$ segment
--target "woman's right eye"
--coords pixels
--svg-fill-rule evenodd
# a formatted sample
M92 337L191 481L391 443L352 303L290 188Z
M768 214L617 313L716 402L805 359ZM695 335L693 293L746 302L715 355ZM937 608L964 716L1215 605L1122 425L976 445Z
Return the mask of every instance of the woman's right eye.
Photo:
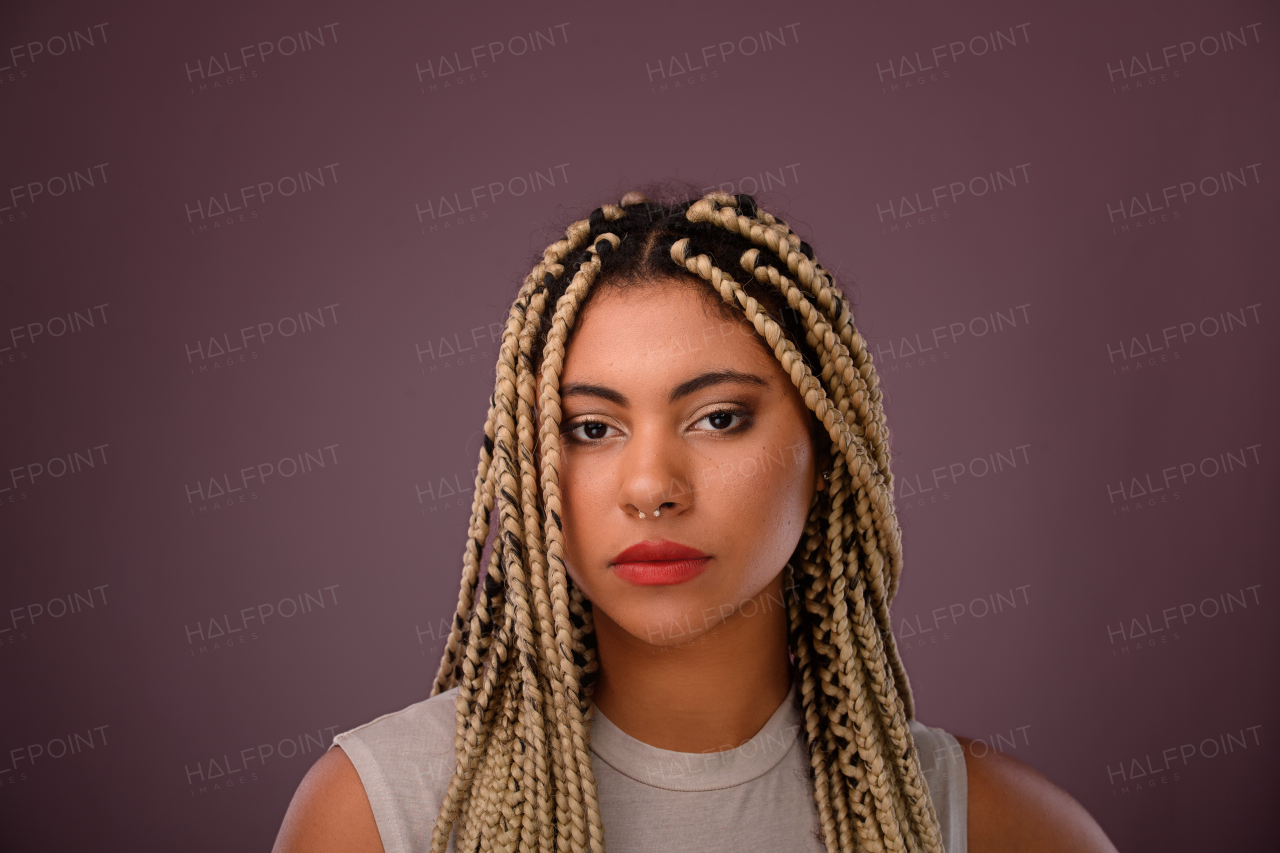
M593 441L602 439L608 437L608 431L613 428L607 424L599 422L584 422L576 425L569 431L572 437L581 441Z

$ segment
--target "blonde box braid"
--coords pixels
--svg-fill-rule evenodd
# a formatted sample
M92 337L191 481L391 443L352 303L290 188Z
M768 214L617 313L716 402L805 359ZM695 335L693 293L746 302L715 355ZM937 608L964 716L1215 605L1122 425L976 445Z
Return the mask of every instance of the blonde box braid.
M745 195L711 194L697 200L662 205L634 195L570 225L529 273L508 314L481 448L458 606L431 694L457 687L456 765L433 831L432 852L443 853L455 834L457 851L537 850L541 853L601 853L606 845L589 748L592 686L597 667L590 603L572 583L565 568L560 495L560 376L573 327L597 285L672 278L702 280L720 297L726 310L745 317L777 359L830 441L830 488L816 496L805 530L785 573L790 640L822 836L829 853L863 850L943 853L940 831L907 722L915 714L909 686L890 628L889 607L901 573L901 540L894 508L882 398L870 353L854 325L847 299L796 233ZM481 561L495 519L490 559L482 574Z

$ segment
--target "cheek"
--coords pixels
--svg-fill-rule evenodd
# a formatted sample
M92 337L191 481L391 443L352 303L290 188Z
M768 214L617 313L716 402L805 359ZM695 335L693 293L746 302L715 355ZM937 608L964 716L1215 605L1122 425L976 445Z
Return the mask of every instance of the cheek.
M606 472L593 470L589 460L571 457L568 452L563 455L560 486L566 560L571 578L581 586L581 577L574 566L578 564L588 564L591 559L590 549L592 537L580 534L597 526L608 512L609 504L608 478Z
M773 577L791 555L802 534L812 500L811 463L807 448L783 447L782 463L778 463L780 445L774 445L768 455L757 456L754 472L750 463L740 467L731 483L727 483L713 511L723 529L729 533L728 541L744 566L743 583L751 587Z

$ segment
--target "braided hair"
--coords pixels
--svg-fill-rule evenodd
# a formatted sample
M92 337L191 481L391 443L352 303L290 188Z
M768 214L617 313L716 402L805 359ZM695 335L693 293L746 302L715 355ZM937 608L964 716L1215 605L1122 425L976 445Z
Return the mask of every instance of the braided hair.
M942 853L940 830L907 722L915 715L910 690L890 626L889 605L900 579L901 551L881 394L870 353L854 325L847 298L796 233L746 195L715 194L664 204L630 192L619 205L602 205L545 250L514 299L505 327L479 460L459 601L431 695L457 687L455 748L457 763L435 824L431 851L443 853L455 831L457 851L519 850L546 853L603 853L605 840L589 747L592 687L598 668L591 604L567 576L561 517L560 378L569 337L591 293L602 284L673 278L699 282L721 298L721 309L751 323L812 412L821 458L830 459L829 489L817 494L795 553L784 569L790 647L822 836L828 853L862 850ZM481 566L492 521L496 526L486 567Z

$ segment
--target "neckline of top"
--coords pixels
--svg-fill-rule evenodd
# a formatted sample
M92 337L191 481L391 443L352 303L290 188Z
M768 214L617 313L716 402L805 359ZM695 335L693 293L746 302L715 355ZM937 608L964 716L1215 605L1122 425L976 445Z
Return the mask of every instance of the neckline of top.
M796 744L801 726L801 710L794 680L788 695L757 734L737 748L717 752L687 753L658 748L630 736L605 717L598 707L594 707L590 740L592 752L613 769L639 783L664 790L687 792L719 790L743 784L766 774L777 765Z

